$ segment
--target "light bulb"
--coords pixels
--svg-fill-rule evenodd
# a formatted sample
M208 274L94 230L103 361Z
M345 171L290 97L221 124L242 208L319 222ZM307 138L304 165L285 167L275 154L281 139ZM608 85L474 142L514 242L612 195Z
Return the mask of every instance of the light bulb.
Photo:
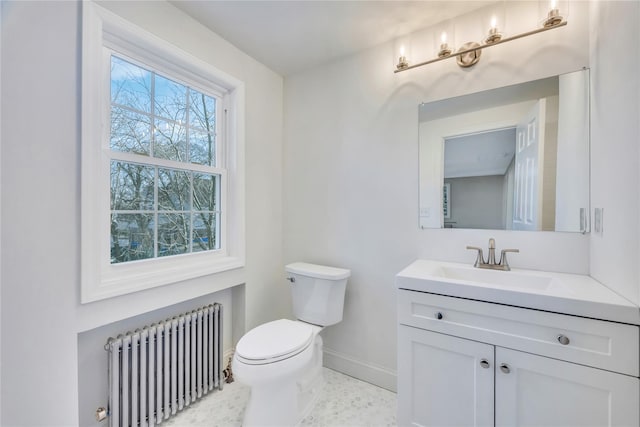
M489 30L488 35L484 40L486 44L490 44L498 42L502 39L502 34L498 31L497 24L497 18L494 14L491 19L490 29Z
M557 0L550 0L550 9L548 13L547 17L543 23L544 27L551 27L562 23L563 19L558 8Z
M440 48L438 52L438 56L441 57L445 57L450 55L452 51L448 46L447 41L447 36L446 32L442 32L441 35L441 43Z
M398 70L402 70L407 68L408 66L409 65L405 56L405 49L404 45L401 45L399 51L399 57L398 62L396 66Z

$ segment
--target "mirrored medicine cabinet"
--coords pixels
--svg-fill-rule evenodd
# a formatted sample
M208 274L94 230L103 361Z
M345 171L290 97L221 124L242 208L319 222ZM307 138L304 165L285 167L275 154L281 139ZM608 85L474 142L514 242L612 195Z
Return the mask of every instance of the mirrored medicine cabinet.
M419 105L419 176L420 180L419 223L421 228L455 228L585 232L589 229L589 69L524 83Z

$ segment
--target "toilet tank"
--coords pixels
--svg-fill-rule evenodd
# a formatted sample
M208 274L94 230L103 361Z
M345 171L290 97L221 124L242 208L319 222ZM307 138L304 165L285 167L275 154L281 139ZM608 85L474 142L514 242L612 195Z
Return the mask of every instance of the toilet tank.
M347 279L350 275L350 270L339 268L299 262L286 265L287 278L291 283L291 289L294 313L297 319L320 326L329 326L340 322L343 317L344 298Z

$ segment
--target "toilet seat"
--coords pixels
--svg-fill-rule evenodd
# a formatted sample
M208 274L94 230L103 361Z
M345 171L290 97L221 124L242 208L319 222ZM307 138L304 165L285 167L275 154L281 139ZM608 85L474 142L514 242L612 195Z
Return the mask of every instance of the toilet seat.
M236 347L236 357L240 362L253 365L263 365L277 362L294 356L302 352L314 341L314 328L310 325L301 322L282 319L263 324L251 330L241 338Z

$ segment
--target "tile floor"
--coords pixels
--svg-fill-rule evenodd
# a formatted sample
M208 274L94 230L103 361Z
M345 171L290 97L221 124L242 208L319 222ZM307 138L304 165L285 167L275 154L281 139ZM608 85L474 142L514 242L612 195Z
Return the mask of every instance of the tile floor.
M312 412L301 422L300 427L379 427L396 425L396 394L386 390L323 367L325 383L324 390ZM249 396L249 388L237 382L225 385L224 389L204 398L186 410L164 423L165 426L182 427L193 426L240 427L246 403Z

